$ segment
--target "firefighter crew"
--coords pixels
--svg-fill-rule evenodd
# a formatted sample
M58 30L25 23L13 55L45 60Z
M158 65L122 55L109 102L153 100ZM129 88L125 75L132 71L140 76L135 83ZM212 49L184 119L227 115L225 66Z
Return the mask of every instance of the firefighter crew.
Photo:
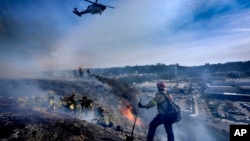
M167 134L168 141L174 141L174 135L172 127L173 122L173 118L170 116L166 116L166 111L168 103L167 102L169 101L165 100L165 95L168 95L172 101L172 97L166 91L165 93L166 87L166 85L162 82L158 82L160 83L157 83L158 92L156 93L154 98L145 105L144 105L139 102L138 105L141 108L145 108L147 109L157 106L158 113L154 118L149 125L149 128L147 136L147 141L153 141L156 129L159 125L164 124L164 127ZM166 109L163 109L164 108Z

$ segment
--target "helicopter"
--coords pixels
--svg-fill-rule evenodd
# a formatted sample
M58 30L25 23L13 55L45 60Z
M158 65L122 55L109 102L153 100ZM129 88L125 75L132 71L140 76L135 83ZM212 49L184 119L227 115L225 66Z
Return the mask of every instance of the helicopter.
M96 2L98 2L98 0L97 0L94 2L88 0L84 0L90 3L92 4L88 6L87 9L83 10L84 11L79 12L77 8L74 8L73 13L80 17L81 17L82 14L85 14L89 13L94 14L98 14L99 12L100 16L104 10L108 7L109 8L113 8L115 7L104 5Z

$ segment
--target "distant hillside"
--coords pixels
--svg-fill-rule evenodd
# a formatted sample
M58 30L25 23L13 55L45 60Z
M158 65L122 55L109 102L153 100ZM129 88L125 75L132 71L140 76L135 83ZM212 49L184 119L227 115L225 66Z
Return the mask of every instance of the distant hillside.
M161 74L166 77L171 77L175 76L175 74L182 76L182 75L191 76L201 76L203 72L204 73L233 72L237 72L242 73L246 76L250 76L250 61L247 61L243 62L230 62L222 64L222 63L215 64L211 64L207 63L207 64L199 66L182 66L178 64L171 65L159 64L154 65L136 66L115 67L110 68L106 68L92 69L93 73L95 73L105 75L112 75L133 74Z

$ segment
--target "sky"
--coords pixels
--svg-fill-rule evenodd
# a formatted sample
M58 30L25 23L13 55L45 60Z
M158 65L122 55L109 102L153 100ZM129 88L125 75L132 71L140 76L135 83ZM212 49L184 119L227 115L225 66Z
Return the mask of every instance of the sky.
M101 15L86 14L79 17L71 13L74 7L78 8L81 12L90 4L82 0L0 0L0 76L13 76L37 71L52 70L72 69L80 67L87 68L96 68L117 67L163 63L167 65L177 63L184 66L192 66L203 65L207 63L213 64L237 61L246 61L250 60L250 0L160 0L156 1L150 0L99 0L100 3L115 7L114 9L107 8Z

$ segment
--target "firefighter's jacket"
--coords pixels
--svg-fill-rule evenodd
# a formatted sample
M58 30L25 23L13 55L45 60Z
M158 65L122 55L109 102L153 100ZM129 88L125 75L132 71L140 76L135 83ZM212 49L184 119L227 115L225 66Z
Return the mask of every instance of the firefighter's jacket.
M170 100L172 100L172 99L171 95L168 94L164 92L159 92L157 93L156 93L154 98L145 105L145 108L149 109L150 108L155 107L153 106L157 106L158 113L161 114L166 114L168 105L168 100L166 100L166 99L163 95L167 96L165 97L170 97Z

